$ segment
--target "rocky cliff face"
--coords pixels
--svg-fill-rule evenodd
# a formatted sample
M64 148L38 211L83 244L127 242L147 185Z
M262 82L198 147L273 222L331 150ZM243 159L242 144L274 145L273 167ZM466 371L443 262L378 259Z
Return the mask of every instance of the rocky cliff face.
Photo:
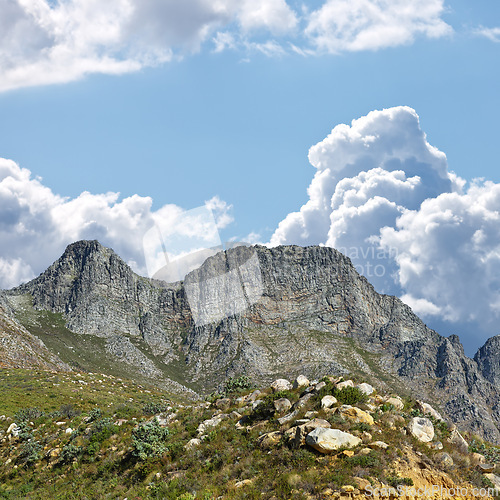
M356 272L349 259L333 249L322 247L237 247L209 258L201 267L188 275L183 283L168 284L139 277L113 252L94 241L71 244L62 257L37 279L10 292L11 296L31 294L35 308L64 314L68 328L77 333L105 338L108 353L136 366L153 379L160 372L174 374L180 382L200 390L212 390L227 376L246 372L259 382L268 382L279 374L316 376L322 373L358 373L378 383L431 400L454 421L495 441L500 441L499 384L498 376L499 354L493 343L473 360L467 358L457 337L444 338L431 330L398 298L377 294L368 281Z

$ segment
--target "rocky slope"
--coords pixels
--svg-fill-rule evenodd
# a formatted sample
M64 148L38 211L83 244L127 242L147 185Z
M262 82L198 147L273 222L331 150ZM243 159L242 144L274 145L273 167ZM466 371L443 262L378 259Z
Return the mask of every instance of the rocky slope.
M3 390L8 385L10 401L23 401L24 408L0 401L0 494L6 498L55 499L70 498L99 498L244 499L304 500L398 498L406 500L452 498L459 500L494 497L500 493L500 448L458 432L454 425L446 421L427 403L384 392L368 384L333 376L311 381L304 376L298 376L294 383L278 378L270 386L255 388L243 377L227 380L221 394L211 396L208 401L183 404L165 399L165 395L152 388L148 390L129 381L101 374L30 372L18 370L7 372L0 381ZM54 396L40 401L40 393Z
M161 373L197 390L211 391L228 375L246 373L259 382L268 382L281 373L292 377L302 372L311 377L324 373L360 373L370 381L430 400L456 423L493 441L500 441L500 392L495 367L499 365L498 349L491 342L472 360L465 356L457 336L444 338L428 328L408 307L395 297L380 295L352 266L350 260L334 249L322 247L237 247L210 258L198 269L189 274L184 282L168 284L139 277L112 251L95 242L82 241L69 246L62 257L37 279L9 292L9 301L19 312L19 302L28 295L32 297L34 308L63 314L69 329L79 334L103 337L108 354L138 368L143 375L155 378ZM257 262L258 274L250 265Z
M31 333L14 319L12 309L5 295L0 291L0 368L29 368L34 369L38 368L62 371L69 371L70 367L57 356L48 350L43 342Z

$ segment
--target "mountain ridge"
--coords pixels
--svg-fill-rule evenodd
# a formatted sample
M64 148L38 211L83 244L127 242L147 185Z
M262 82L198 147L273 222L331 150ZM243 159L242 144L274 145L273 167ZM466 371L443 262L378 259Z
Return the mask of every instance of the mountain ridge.
M62 257L34 280L7 292L11 305L19 296L32 295L34 310L47 310L63 315L68 329L80 335L90 335L104 338L109 356L121 355L124 363L143 365L142 370L150 370L149 377L168 372L178 383L202 392L213 390L228 376L247 373L259 382L268 382L279 373L293 377L303 372L311 376L323 372L338 374L356 371L378 379L390 386L398 385L417 395L431 400L456 423L493 441L500 442L500 416L498 378L500 357L496 341L488 341L472 359L467 358L457 336L443 337L429 328L399 298L378 294L367 280L358 274L347 257L330 247L236 247L211 257L199 268L188 274L183 282L163 283L138 276L111 250L94 241L81 241L68 246ZM253 256L257 256L263 294L244 310L209 324L195 325L186 290L190 282L205 288L204 300L216 308L220 299L220 290L212 290L206 284L232 270L237 270Z

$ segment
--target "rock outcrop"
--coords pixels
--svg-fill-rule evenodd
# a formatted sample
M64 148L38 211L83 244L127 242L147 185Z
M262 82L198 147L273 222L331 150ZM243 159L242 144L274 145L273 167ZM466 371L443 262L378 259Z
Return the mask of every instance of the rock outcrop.
M5 295L0 291L0 368L40 368L49 370L66 371L71 371L70 367L65 363L56 355L48 350L43 342L37 337L33 335L19 323L14 319L12 310Z
M190 273L184 282L166 283L139 277L111 250L94 241L82 241L69 246L62 257L36 279L9 292L11 298L30 293L35 309L63 313L68 328L76 333L104 338L110 351L133 363L140 359L145 371L155 377L155 368L196 389L211 391L228 376L245 373L258 382L266 383L283 374L293 381L300 372L312 380L323 373L340 374L351 372L362 374L368 381L428 400L442 413L464 428L478 433L493 441L500 442L500 395L498 377L499 355L493 340L472 360L465 356L457 336L445 338L428 328L399 298L378 294L366 279L358 274L347 257L331 248L287 246L275 247L236 247L211 257L198 269ZM223 280L225 275L236 276L243 282L239 290ZM258 263L259 276L251 275L245 266L250 261ZM154 365L131 353L132 348L140 349ZM228 305L233 292L236 303ZM235 312L225 317L224 311Z

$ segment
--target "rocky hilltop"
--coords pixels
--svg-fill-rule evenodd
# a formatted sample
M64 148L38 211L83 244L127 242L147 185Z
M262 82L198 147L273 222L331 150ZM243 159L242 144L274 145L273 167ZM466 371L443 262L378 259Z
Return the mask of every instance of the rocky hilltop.
M244 373L259 383L268 383L279 375L294 377L301 373L314 378L325 372L335 375L350 373L359 374L378 385L429 400L460 427L480 434L492 441L500 442L499 341L492 338L473 359L466 357L457 336L445 338L429 328L403 303L395 297L378 294L366 279L358 274L347 257L331 248L286 246L276 247L237 247L210 258L182 282L168 284L139 277L111 250L94 241L81 241L69 246L62 257L36 279L9 292L9 301L21 322L28 308L61 314L68 329L83 338L99 337L108 356L132 367L143 376L153 379L164 377L198 391L212 391L228 376ZM206 307L213 321L198 321L200 304ZM252 275L245 266L253 259L258 263L258 276ZM228 298L233 296L237 303L227 318ZM241 280L240 291L227 276ZM193 302L193 295L202 300L198 303Z
M349 498L359 500L397 498L401 500L498 498L500 491L500 448L458 430L427 403L380 390L363 381L327 376L312 381L300 374L293 382L282 378L258 389L244 376L226 380L220 394L212 394L207 400L180 404L155 389L148 390L128 380L97 373L61 373L6 369L0 381L2 388L9 387L8 398L0 403L0 487L4 497L39 499L66 498L69 490L73 498L168 498L182 500L209 499L341 500ZM51 395L40 401L39 393Z

